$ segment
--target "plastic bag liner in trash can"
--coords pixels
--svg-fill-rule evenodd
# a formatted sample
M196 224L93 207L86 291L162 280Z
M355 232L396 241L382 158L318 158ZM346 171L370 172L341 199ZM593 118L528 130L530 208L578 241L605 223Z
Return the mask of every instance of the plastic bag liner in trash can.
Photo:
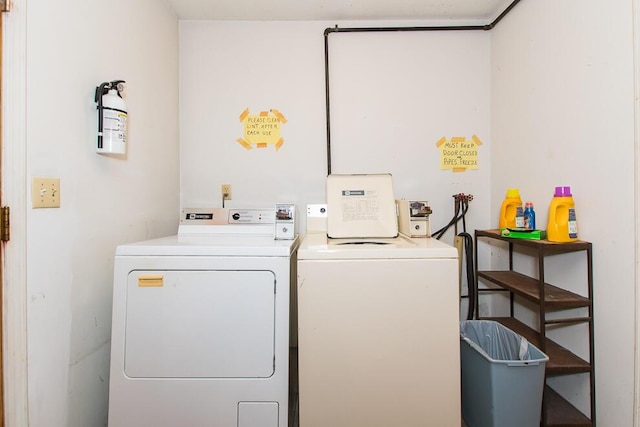
M545 367L548 357L524 338L497 322L486 320L470 320L460 322L460 334L462 409L463 419L468 427L536 427L540 425L540 421L545 372Z

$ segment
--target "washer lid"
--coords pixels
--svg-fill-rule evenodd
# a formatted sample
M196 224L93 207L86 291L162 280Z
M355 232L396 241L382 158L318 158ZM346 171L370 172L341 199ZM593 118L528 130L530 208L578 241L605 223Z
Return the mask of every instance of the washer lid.
M326 234L320 233L311 233L304 236L298 250L298 260L306 260L373 259L412 259L416 258L451 259L458 259L458 252L454 247L433 238L410 238L401 234L394 238L382 238L334 239L328 238Z
M248 256L289 257L295 250L299 241L297 236L292 240L275 240L273 236L227 235L175 235L166 237L117 246L116 256Z

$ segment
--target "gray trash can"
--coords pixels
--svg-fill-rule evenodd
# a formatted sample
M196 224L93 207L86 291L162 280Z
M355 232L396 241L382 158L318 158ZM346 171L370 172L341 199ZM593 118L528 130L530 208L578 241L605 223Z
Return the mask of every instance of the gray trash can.
M462 414L467 427L538 427L540 422L545 373L545 368L548 357L524 338L497 322L486 320L468 320L460 323L460 334Z

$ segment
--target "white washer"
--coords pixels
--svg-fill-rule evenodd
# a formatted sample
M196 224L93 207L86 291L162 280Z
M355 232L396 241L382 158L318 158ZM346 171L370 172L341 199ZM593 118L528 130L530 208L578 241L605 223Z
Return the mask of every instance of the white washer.
M461 426L460 391L458 265L456 249L435 239L399 237L387 239L329 239L322 232L305 235L298 252L298 307L299 415L301 427L388 427Z
M291 281L295 274L295 260L298 240L274 240L274 211L263 214L248 211L215 209L208 214L190 212L194 225L188 225L184 211L178 235L117 247L114 281L109 416L109 425L115 427L172 426L211 427L288 427L289 367L289 314Z

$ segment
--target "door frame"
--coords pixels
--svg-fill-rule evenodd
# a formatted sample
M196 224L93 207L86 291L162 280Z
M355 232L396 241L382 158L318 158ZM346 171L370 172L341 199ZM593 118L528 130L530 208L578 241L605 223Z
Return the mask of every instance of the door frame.
M633 408L633 426L640 427L640 291L638 287L640 283L640 170L640 0L632 0L633 18L633 45L634 101L634 155L635 159L634 174L634 198L635 222L634 226L635 242L634 253L635 309L634 364L634 385Z
M2 123L2 203L11 208L11 240L3 244L3 272L2 283L3 289L2 334L4 385L4 422L6 426L28 426L27 327L26 229L27 186L26 173L26 58L27 0L12 0L11 12L5 14L3 22L2 57Z

